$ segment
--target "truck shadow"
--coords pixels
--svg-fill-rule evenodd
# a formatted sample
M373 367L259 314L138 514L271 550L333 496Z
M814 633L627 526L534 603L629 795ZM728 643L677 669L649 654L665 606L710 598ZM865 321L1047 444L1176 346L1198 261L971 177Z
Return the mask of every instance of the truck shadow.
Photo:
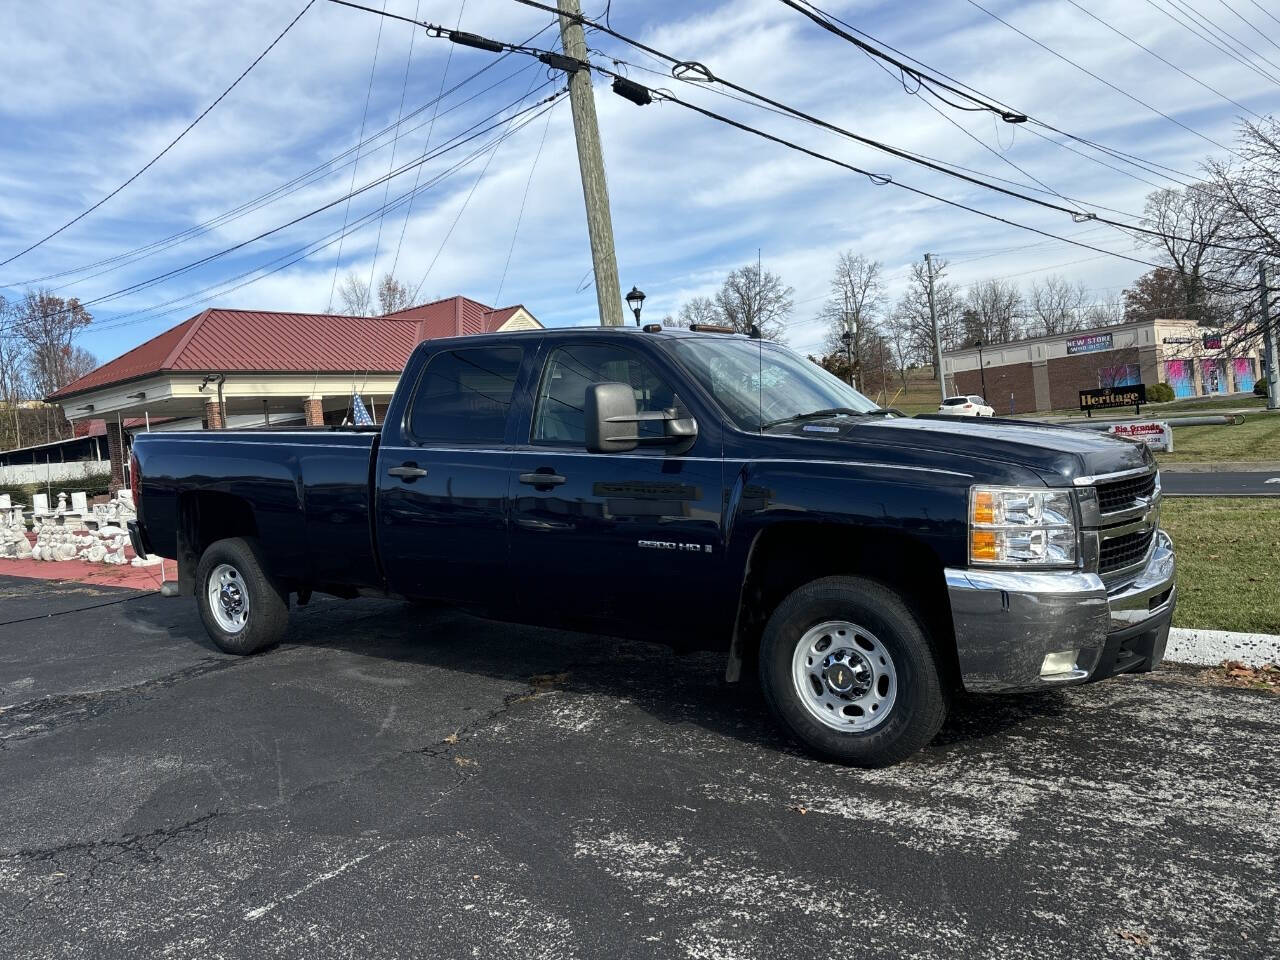
M701 651L682 653L657 643L505 623L458 611L382 601L355 601L370 610L369 615L334 623L326 613L341 608L318 598L303 616L296 616L284 643L329 648L420 666L481 676L517 685L550 686L570 692L631 701L664 725L689 725L781 753L801 755L804 751L774 723L752 671L735 685L724 681L725 654ZM1032 720L1060 717L1069 708L1061 691L1005 697L959 697L930 752L988 740Z

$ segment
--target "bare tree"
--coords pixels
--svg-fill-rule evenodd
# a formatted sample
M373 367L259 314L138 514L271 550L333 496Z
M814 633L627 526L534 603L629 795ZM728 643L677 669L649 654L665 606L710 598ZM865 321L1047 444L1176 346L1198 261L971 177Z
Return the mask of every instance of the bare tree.
M17 330L16 324L18 313L17 305L0 295L0 403L3 407L4 416L0 418L0 450L22 446L22 434L19 403L27 397L25 345Z
M936 354L932 317L930 311L928 293L929 280L926 264L914 262L906 290L897 302L888 320L888 324L906 330L908 362L928 363L933 366L935 380L941 363ZM963 302L955 286L944 279L947 266L946 260L935 260L933 269L934 277L934 311L937 317L940 340L944 351L957 349L963 345L964 331L962 322ZM896 342L897 335L886 330L886 335L892 343Z
M687 328L693 324L709 324L716 325L723 324L725 321L715 302L711 298L703 296L697 296L682 305L677 315L673 317L669 316L663 319L664 326L679 328Z
M1106 300L1093 302L1085 307L1083 314L1083 328L1090 328L1108 326L1127 322L1127 300L1120 295L1114 295Z
M1010 342L1021 338L1024 315L1023 299L1018 285L997 279L990 279L971 285L966 300L966 308L963 316L966 342L981 341L985 344L997 344Z
M345 315L352 316L371 316L373 305L373 294L367 281L353 270L349 270L338 287L338 294Z
M41 397L49 395L84 373L86 355L92 370L93 360L85 351L77 351L73 342L77 334L92 323L92 315L75 299L65 300L44 289L28 290L18 307L13 321L14 329L24 343L27 360L27 369L31 388Z
M407 286L389 273L385 273L379 283L377 292L379 313L384 316L407 308L413 305L411 292Z
M784 284L779 276L753 263L730 272L715 297L715 306L721 317L721 322L731 326L739 333L749 333L754 327L763 339L781 340L784 324L793 309L793 288Z
M1221 287L1237 270L1234 255L1222 251L1217 247L1229 229L1232 216L1229 204L1224 202L1224 192L1211 184L1198 184L1182 189L1162 189L1148 195L1144 211L1144 225L1158 232L1159 237L1148 237L1145 242L1157 249L1177 278L1183 302L1181 315L1201 325L1210 325L1231 308L1221 300Z
M828 354L843 352L850 365L854 383L862 385L863 368L867 365L872 343L878 335L877 325L886 303L882 263L847 251L839 255L834 276L830 282L830 296L819 313L819 318L827 322L825 349Z
M1042 282L1038 281L1032 283L1029 301L1030 316L1036 325L1035 335L1052 336L1080 329L1083 319L1081 312L1088 298L1088 290L1082 282L1073 283L1058 275L1051 275Z

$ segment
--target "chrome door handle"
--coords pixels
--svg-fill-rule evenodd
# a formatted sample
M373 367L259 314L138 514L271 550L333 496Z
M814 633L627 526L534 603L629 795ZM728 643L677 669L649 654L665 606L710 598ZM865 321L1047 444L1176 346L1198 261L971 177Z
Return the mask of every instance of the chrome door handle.
M405 464L388 469L388 474L394 476L408 479L412 479L427 476L428 470L412 464Z
M529 473L524 473L519 476L520 483L536 486L554 486L564 484L567 479L563 476L548 472L533 472Z

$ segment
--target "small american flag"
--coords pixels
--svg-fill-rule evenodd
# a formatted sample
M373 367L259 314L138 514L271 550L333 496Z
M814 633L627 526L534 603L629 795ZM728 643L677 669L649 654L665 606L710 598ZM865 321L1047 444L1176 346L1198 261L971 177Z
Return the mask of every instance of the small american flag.
M353 417L354 425L359 426L366 426L373 425L373 420L365 406L361 398L358 394L353 394Z

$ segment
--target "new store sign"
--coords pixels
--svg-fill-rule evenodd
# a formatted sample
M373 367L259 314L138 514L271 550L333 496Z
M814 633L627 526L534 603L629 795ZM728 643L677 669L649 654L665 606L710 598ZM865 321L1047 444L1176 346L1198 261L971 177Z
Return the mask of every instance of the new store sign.
M1173 447L1173 437L1172 430L1167 422L1135 422L1113 425L1108 428L1108 432L1117 436L1142 442L1153 450L1172 451Z
M1109 350L1113 349L1113 342L1112 333L1103 333L1079 336L1066 339L1066 346L1068 355Z
M1133 406L1137 410L1140 404L1146 403L1145 384L1137 384L1079 391L1080 409L1087 412L1090 416L1094 409L1102 409Z

